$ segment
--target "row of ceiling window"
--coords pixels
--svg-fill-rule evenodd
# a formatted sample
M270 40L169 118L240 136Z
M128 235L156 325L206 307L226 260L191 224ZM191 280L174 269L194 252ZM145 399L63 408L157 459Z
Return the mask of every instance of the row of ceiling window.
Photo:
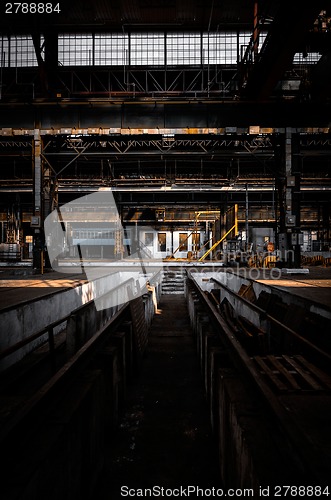
M251 38L251 32L215 32L213 33L136 33L126 34L122 33L102 34L62 34L58 36L58 62L60 66L168 66L185 65L198 66L211 64L216 65L234 65L241 60ZM38 66L33 42L30 36L4 36L0 38L1 56L1 67L21 67ZM296 54L293 63L316 63L320 56L315 53L310 53L303 58L302 54ZM261 33L259 37L259 50L266 37L266 33ZM44 56L44 38L41 36L41 55Z

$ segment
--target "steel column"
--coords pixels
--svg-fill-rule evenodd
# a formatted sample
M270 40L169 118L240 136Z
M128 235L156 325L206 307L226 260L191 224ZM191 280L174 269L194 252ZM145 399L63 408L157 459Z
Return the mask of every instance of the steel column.
M43 272L43 251L44 243L43 232L41 227L42 221L42 172L41 149L41 138L39 129L34 129L33 150L33 154L32 158L33 164L33 173L34 195L33 218L31 222L34 228L33 253L33 268L37 271Z

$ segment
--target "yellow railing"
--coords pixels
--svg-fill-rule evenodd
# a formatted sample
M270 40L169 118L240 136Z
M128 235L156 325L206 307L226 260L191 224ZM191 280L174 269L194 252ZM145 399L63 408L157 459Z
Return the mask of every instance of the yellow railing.
M199 261L203 261L221 242L236 228L237 224L236 222L223 236L222 238L212 245L212 247L207 250L203 256L199 258Z
M234 206L234 223L232 227L222 236L222 238L212 245L212 247L207 250L198 260L200 262L204 260L222 241L224 241L233 230L236 237L238 233L238 206L236 203Z

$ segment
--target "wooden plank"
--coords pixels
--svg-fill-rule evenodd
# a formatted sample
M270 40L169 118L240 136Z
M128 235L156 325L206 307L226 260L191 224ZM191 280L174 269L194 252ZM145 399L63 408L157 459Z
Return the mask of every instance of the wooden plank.
M309 362L304 358L300 355L295 355L294 358L298 361L306 368L311 372L318 378L321 383L329 389L331 389L331 377Z
M292 389L300 390L301 388L294 377L275 356L269 355L267 357L268 359L279 372L286 378L290 385Z
M258 356L254 357L254 358L260 367L276 386L280 391L287 391L288 389L287 387L277 376L269 367L261 357Z
M286 355L281 356L294 368L297 372L308 384L312 389L317 390L321 390L324 388L308 373L292 358Z

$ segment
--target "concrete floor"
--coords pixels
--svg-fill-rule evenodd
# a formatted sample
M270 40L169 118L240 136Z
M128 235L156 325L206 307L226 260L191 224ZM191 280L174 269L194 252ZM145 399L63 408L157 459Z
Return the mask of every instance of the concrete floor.
M167 295L162 297L158 313L154 318L150 332L149 343L140 374L129 387L125 412L121 419L119 429L109 442L104 475L97 490L93 495L93 500L109 499L116 500L121 498L121 485L136 489L157 486L168 488L179 488L183 486L193 485L206 488L221 487L216 443L211 431L206 400L192 333L189 323L184 296L175 296Z

